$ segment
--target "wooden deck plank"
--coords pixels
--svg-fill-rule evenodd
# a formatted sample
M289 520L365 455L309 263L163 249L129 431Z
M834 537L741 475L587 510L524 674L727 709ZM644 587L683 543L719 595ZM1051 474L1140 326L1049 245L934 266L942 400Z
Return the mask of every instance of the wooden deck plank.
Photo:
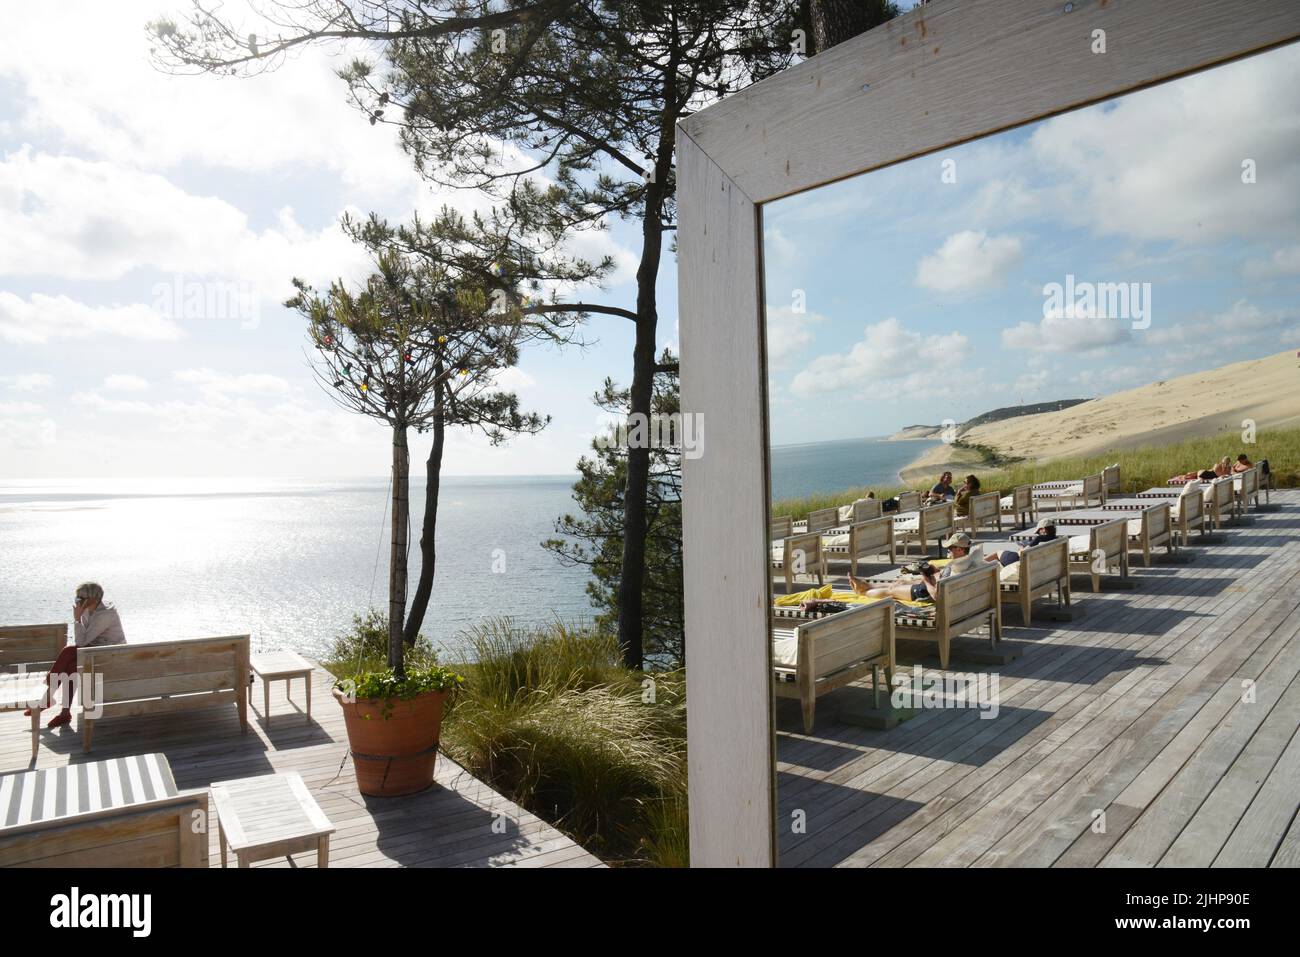
M313 672L313 720L308 724L301 709L304 695L300 684L287 699L283 681L272 683L272 724L269 731L262 719L262 687L255 687L247 734L241 733L234 707L189 712L182 723L168 717L145 717L98 722L93 753L83 754L79 730L42 731L38 767L46 768L149 751L165 753L180 789L208 787L212 782L294 770L337 830L331 839L330 867L603 866L601 861L553 827L513 803L446 757L439 756L434 787L418 795L387 799L363 797L357 790L341 712L328 694L333 679L320 668ZM19 713L0 714L0 771L25 770L30 759L30 725ZM315 851L256 864L265 867L316 867ZM209 864L220 866L215 813L209 801ZM491 826L499 817L506 822L505 832Z

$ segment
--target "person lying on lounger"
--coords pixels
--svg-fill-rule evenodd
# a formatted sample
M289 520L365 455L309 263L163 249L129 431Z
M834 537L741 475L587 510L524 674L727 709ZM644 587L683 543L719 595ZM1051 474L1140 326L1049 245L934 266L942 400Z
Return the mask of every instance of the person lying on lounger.
M1054 522L1049 518L1044 518L1039 521L1035 529L1035 534L1022 546L1017 550L1004 549L995 554L985 555L984 562L991 562L998 561L1004 568L1019 561L1021 554L1025 549L1056 539L1056 528Z
M47 690L56 675L62 688L62 711L49 721L48 728L70 724L73 677L77 671L77 649L83 647L124 644L126 641L118 612L112 604L104 602L104 590L98 583L86 582L76 589L73 613L75 643L64 648L57 657L45 680ZM48 706L51 701L47 694L46 701Z
M937 482L925 496L923 504L927 505L938 504L955 499L956 493L952 485L953 476L950 471L945 471Z
M1253 467L1253 465L1246 454L1242 453L1237 457L1237 461L1232 465L1232 472L1237 473L1244 472Z
M891 598L907 601L934 601L937 597L937 587L940 580L969 571L974 565L971 538L967 533L960 532L951 536L942 543L948 551L949 563L936 572L936 568L923 561L919 575L903 575L888 584L872 585L850 575L849 580L854 594L872 598Z
M981 490L981 483L975 475L971 474L967 476L961 488L957 491L954 501L956 516L968 516L971 498L980 494Z

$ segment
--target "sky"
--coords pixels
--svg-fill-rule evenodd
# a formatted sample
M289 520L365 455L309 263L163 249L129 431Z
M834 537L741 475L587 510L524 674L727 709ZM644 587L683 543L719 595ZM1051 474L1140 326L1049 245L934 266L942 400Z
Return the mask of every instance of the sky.
M771 436L775 445L890 434L907 425L961 422L984 411L1020 403L1090 397L1300 346L1300 45L1294 45L769 204L763 210ZM1139 295L1089 303L1085 291L1120 282ZM1067 276L1074 276L1074 296L1066 299Z
M436 192L417 176L392 127L372 126L346 102L346 86L333 73L355 49L313 48L263 77L169 76L151 66L145 22L189 6L181 0L60 0L33 16L8 16L0 40L0 478L201 476L331 477L386 474L392 438L382 423L338 409L314 381L308 365L305 322L282 306L295 275L321 287L337 277L353 282L366 274L366 259L338 228L340 214L377 212L395 222L448 205L466 211L488 205L481 195L463 191ZM495 448L463 431L448 435L446 474L557 474L573 472L602 419L590 400L607 374L626 385L631 369L632 325L627 319L595 316L584 334L588 348L528 352L502 382L517 391L524 407L554 416L545 432ZM604 290L575 290L585 301L632 307L638 241L635 226L614 221L606 233L583 235L572 248L593 259L610 253L618 266ZM676 277L670 261L660 277L660 345L676 344ZM427 437L413 436L412 461L423 462Z

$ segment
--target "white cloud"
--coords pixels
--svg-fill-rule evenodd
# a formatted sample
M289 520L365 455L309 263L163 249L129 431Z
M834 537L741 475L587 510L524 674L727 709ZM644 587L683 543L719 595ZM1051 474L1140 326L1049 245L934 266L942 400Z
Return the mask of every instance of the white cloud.
M774 307L769 305L767 309L767 321L766 332L768 365L772 368L784 367L814 341L812 326L826 320L821 314L809 312L796 312L792 306L782 306Z
M959 332L936 335L924 335L907 329L894 317L866 327L862 340L856 342L846 354L823 355L815 359L792 379L791 392L804 397L846 390L868 390L887 382L892 393L920 390L932 398L970 353L968 338Z
M55 339L82 339L97 335L113 335L131 339L151 341L180 339L181 330L175 323L142 304L103 306L91 306L64 296L33 294L25 300L11 293L0 292L0 339L23 344L40 344Z
M147 391L150 387L149 382L141 377L129 374L114 374L107 376L104 380L103 388L107 391L114 392L140 392Z
M1228 349L1246 345L1264 345L1272 351L1279 351L1295 342L1294 329L1287 328L1298 319L1296 310L1264 310L1243 298L1222 312L1186 319L1173 325L1154 325L1147 334L1152 345L1181 348L1177 354L1190 358L1219 354Z
M1032 157L1046 173L1061 175L1066 195L1056 200L1060 215L1089 226L1098 235L1120 234L1137 239L1203 243L1234 236L1292 235L1300 203L1300 48L1293 45L1200 73L1104 104L1053 118L1036 129L1029 140ZM1256 181L1243 183L1243 163L1252 162Z
M48 390L51 386L53 381L52 376L46 373L27 373L10 376L0 376L0 383L12 391L31 393Z
M0 402L0 451L16 452L42 449L54 445L57 437L57 426L41 405L29 402Z
M288 395L292 390L290 384L280 376L258 373L228 374L207 368L180 370L172 374L176 381L196 388L206 399L224 401L237 397L259 397Z
M1300 244L1278 248L1269 259L1262 262L1253 260L1248 262L1244 269L1244 274L1247 279L1255 280L1273 278L1281 276L1300 275Z
M942 292L949 292L988 288L998 285L1006 274L1021 261L1021 244L1018 238L1007 236L990 236L982 231L965 230L949 236L936 252L921 259L915 279L918 285Z
M291 293L290 279L296 275L320 285L337 276L357 277L366 266L365 254L334 222L317 232L304 229L287 207L279 212L276 226L254 231L244 213L218 197L189 195L162 176L113 163L37 153L27 146L0 162L0 275L55 276L63 279L114 280L142 268L178 274L182 282L213 276L233 277L280 301Z
M1001 331L1001 342L1004 350L1055 353L1098 352L1129 339L1131 320L1115 320L1092 311L1076 311L1073 304L1069 304L1063 309L1050 311L1037 323L1025 321Z

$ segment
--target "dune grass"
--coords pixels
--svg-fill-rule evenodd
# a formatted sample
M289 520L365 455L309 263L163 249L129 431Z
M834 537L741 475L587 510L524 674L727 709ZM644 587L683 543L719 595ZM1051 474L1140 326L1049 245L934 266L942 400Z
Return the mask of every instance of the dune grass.
M465 768L526 809L557 827L607 863L636 866L685 866L688 862L687 826L685 685L683 672L635 673L621 666L617 643L611 635L557 623L542 629L520 628L504 618L485 622L461 635L470 659L454 668L466 677L465 687L449 698L442 731L442 749ZM353 634L339 641L327 668L354 668L359 640L383 662L374 614L357 622L370 625L362 639Z
M1240 432L1232 431L1161 446L1113 451L1091 456L1056 459L1048 462L1018 462L993 468L972 466L956 477L955 484L959 484L966 474L975 473L986 491L1008 491L1017 485L1078 478L1117 463L1121 466L1122 490L1130 492L1164 484L1170 476L1210 466L1225 454L1233 458L1243 451L1255 462L1268 458L1277 487L1295 487L1300 484L1300 428L1262 430L1252 445L1243 444ZM802 517L817 509L846 504L873 490L878 498L888 498L909 487L899 484L867 486L774 501L771 515Z

